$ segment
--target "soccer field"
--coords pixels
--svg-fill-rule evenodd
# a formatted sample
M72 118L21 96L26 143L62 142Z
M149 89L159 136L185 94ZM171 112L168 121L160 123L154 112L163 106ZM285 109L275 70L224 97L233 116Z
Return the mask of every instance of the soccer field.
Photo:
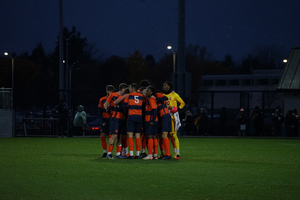
M30 200L35 199L134 199L235 199L300 199L300 139L258 139L200 138L180 138L182 160L141 160L113 159L100 158L102 151L100 138L0 138L0 199L26 199Z

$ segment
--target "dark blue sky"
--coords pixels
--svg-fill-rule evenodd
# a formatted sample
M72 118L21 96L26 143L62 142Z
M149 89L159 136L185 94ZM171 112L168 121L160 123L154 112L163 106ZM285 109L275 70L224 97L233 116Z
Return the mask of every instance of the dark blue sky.
M300 11L300 0L250 0L187 0L186 5L186 45L190 44L206 46L216 59L222 59L225 54L231 54L234 60L239 60L252 50L254 45L267 45L274 44L283 46L287 53L293 46L300 46ZM111 0L107 1L95 0L63 0L64 20L64 26L70 29L74 26L81 32L82 36L87 38L90 43L96 43L97 48L101 49L105 56L116 55L125 57L133 53L135 49L139 49L143 55L152 54L158 60L164 53L168 52L166 48L167 45L177 46L177 0ZM26 51L31 52L38 42L42 41L47 53L53 51L59 30L58 26L59 18L58 0L0 0L0 19L0 51L15 52L19 54Z

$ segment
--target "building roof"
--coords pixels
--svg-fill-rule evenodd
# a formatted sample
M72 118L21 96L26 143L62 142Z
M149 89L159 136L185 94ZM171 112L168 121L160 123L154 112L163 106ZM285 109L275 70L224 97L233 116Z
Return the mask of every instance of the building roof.
M277 88L279 90L287 90L292 91L290 90L299 91L300 89L300 47L294 47L292 49L286 64L282 75Z

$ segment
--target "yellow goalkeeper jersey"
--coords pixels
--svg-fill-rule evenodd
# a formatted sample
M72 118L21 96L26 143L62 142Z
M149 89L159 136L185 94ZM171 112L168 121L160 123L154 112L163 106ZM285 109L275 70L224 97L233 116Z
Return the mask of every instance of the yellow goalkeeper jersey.
M179 105L180 103L179 108L182 109L185 105L185 103L177 93L173 92L172 92L168 94L164 94L167 98L168 96L168 100L166 102L168 108L171 109L171 107L177 107L179 102Z

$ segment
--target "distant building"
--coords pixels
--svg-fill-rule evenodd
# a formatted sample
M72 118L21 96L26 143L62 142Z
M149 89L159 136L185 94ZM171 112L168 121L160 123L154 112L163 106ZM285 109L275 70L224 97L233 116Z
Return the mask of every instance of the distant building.
M214 92L214 108L220 108L224 106L228 108L237 108L243 106L251 109L256 106L262 107L262 96L263 92L276 92L279 81L282 74L282 70L275 69L277 70L253 70L253 74L233 75L202 75L202 83L199 89L199 99L203 99L204 92L207 92L205 97L206 103L202 102L201 104L208 107L211 100L208 92ZM274 106L281 105L281 98L277 95L273 94L268 96L270 102L265 102L265 105Z
M284 94L284 110L285 114L288 110L296 109L300 110L300 47L296 47L292 49L288 59L283 72L279 83L277 88L278 90L283 92Z

